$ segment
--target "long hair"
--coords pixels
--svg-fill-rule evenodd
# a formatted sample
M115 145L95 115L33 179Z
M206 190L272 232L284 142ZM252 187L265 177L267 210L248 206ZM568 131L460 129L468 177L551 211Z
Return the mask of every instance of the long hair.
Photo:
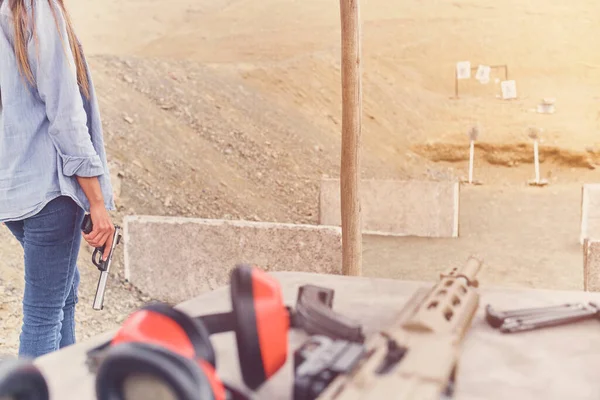
M9 0L9 4L14 20L14 49L19 69L21 73L27 80L30 84L35 85L35 80L31 68L28 56L27 47L27 37L29 24L27 11L25 2L29 0ZM53 2L57 2L66 22L67 38L72 53L74 58L77 72L77 80L80 88L86 98L89 98L89 82L83 54L73 28L70 17L67 11L63 0L48 0L57 26L57 31L59 29L58 18ZM35 21L32 21L32 35L37 45L37 34L35 25ZM34 15L35 11L35 0L30 0L31 14ZM65 38L61 38L64 44Z

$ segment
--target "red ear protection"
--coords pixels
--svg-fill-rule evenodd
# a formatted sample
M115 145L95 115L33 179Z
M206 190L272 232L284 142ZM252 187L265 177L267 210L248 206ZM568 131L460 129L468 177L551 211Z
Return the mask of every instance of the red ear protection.
M129 342L111 348L98 370L96 380L96 394L98 400L142 400L143 394L128 390L127 383L134 376L150 376L153 382L159 381L171 390L177 400L227 400L226 392L223 384L218 377L212 365L201 359L187 358L156 344ZM128 393L131 397L127 397Z
M237 346L243 378L248 387L255 389L275 374L284 364L287 358L288 350L288 331L290 327L290 320L288 311L284 305L280 286L273 278L260 269L251 267L247 265L241 265L232 271L231 284L231 292L232 310L236 323L235 329Z
M159 345L187 358L202 358L216 368L216 359L214 350L210 342L209 332L200 321L191 318L184 313L163 303L154 303L143 307L128 317L111 342L111 346L131 342L150 343Z
M11 360L0 363L0 398L5 398L23 400L49 400L49 390L45 379L40 371L31 361L25 360Z
M232 311L228 313L207 315L198 317L212 334L235 330L238 353L243 380L248 387L254 390L270 378L284 365L288 354L288 333L290 326L290 314L284 304L280 286L277 281L259 268L248 265L238 265L231 273L231 293Z
M96 391L98 400L125 400L126 396L124 384L128 378L142 374L149 375L168 386L177 396L177 400L226 400L227 391L216 373L215 353L209 338L209 333L200 321L192 319L185 314L165 304L158 303L148 305L130 315L112 340L106 355L98 369L96 379Z

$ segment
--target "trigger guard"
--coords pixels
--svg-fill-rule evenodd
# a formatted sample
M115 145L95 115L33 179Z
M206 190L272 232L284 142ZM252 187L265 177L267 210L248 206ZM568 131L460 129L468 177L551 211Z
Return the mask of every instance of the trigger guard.
M104 271L102 257L103 249L99 248L96 248L93 253L92 256L92 261L95 266L101 271Z

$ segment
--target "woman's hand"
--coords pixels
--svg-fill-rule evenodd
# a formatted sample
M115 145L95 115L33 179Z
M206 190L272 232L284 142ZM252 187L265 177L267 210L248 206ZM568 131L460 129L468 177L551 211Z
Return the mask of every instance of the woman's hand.
M88 234L83 234L83 238L87 241L87 243L96 248L105 246L104 252L102 256L102 260L106 260L111 250L115 228L107 211L103 204L90 205L90 214L93 225L93 230Z
M106 260L111 250L115 229L107 210L106 210L99 181L97 177L83 177L77 176L77 179L85 194L90 204L90 214L93 226L93 230L88 234L83 234L83 238L92 246L96 248L105 246L104 252L102 256L102 260Z

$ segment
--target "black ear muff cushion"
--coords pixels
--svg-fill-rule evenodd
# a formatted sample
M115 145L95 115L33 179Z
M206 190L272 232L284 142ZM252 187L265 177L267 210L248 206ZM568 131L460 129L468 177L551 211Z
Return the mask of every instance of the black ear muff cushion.
M13 400L49 400L49 390L45 378L37 367L30 360L11 360L9 361L4 361L0 363L0 398L7 398Z
M210 333L199 319L194 319L181 311L163 303L150 303L140 309L158 313L168 317L178 324L187 334L193 346L198 357L208 362L216 369L216 358L215 351L210 340Z
M235 332L241 371L244 382L248 387L254 390L258 388L267 378L261 353L257 327L257 322L256 311L254 307L252 281L252 273L253 267L249 265L239 265L232 271L231 280L231 292L232 310L236 323L236 328Z
M135 343L123 343L110 349L105 359L99 367L96 378L96 394L98 400L124 400L124 384L126 379L134 375L150 375L170 387L178 400L217 400L211 383L195 360L187 359L163 348L154 345Z

